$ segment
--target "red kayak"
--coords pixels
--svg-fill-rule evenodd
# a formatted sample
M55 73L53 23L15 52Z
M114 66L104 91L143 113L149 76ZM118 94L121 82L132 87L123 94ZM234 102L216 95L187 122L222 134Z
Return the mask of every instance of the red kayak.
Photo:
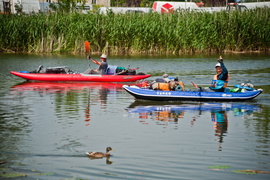
M151 76L150 74L142 75L109 75L89 74L81 74L83 73L77 74L51 74L31 73L11 71L11 74L15 75L22 78L29 80L40 81L76 81L95 82L132 82L150 77Z

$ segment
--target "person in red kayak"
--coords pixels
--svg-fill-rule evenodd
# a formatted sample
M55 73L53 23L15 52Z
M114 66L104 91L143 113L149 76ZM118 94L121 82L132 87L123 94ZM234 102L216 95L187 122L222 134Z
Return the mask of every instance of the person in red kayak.
M98 61L90 57L90 55L87 56L88 61L89 60L92 60L92 62L100 66L99 67L99 68L95 70L94 70L89 67L90 68L83 73L86 74L105 74L108 67L107 60L107 56L104 54L102 54L100 58L101 58L101 62ZM90 67L90 62L89 65Z

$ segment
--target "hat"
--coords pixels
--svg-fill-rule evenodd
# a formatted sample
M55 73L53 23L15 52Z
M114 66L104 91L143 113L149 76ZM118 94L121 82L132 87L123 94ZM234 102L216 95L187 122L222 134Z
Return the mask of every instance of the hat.
M217 63L215 67L221 67L221 64L219 63Z
M168 76L168 74L164 74L163 77L163 78L167 78Z
M102 58L107 59L107 58L106 54L102 54L101 57Z

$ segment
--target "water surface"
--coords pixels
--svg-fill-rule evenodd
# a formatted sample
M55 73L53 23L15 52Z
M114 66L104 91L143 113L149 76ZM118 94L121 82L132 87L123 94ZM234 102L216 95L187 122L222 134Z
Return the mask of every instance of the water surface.
M262 173L251 175L240 173L236 170L257 170L270 173L269 132L270 85L269 81L270 69L269 55L251 54L223 55L224 62L230 73L230 87L243 82L252 84L257 88L263 88L264 92L254 100L240 103L228 102L209 102L205 103L195 102L169 102L137 101L122 89L122 84L116 83L74 83L28 82L9 73L13 70L18 71L23 70L30 71L36 69L40 64L46 67L61 66L67 66L76 71L82 72L89 66L84 56L58 55L46 55L0 54L0 61L1 82L0 87L0 158L1 176L13 175L20 179L22 175L35 179L62 179L66 178L83 179L218 179L270 179L270 174ZM205 87L211 82L218 56L195 55L178 57L172 56L141 56L109 57L109 63L132 68L140 67L139 71L152 74L150 81L166 73L172 76L178 76L185 84L188 89L193 89L190 80ZM113 156L107 159L91 159L84 155L86 151L104 151L107 146L114 148Z

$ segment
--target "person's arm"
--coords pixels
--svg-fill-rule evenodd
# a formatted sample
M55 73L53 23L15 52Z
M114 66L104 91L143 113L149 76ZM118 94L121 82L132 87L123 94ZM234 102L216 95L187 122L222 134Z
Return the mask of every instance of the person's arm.
M98 64L96 65L101 65L101 63L96 60L92 58L88 55L87 59L91 59L93 63Z
M221 64L222 72L218 78L218 80L226 80L228 76L228 71L223 62L222 56L220 56L220 58L218 60L219 63Z
M228 71L223 62L219 64L221 64L222 71L224 74L228 74Z

